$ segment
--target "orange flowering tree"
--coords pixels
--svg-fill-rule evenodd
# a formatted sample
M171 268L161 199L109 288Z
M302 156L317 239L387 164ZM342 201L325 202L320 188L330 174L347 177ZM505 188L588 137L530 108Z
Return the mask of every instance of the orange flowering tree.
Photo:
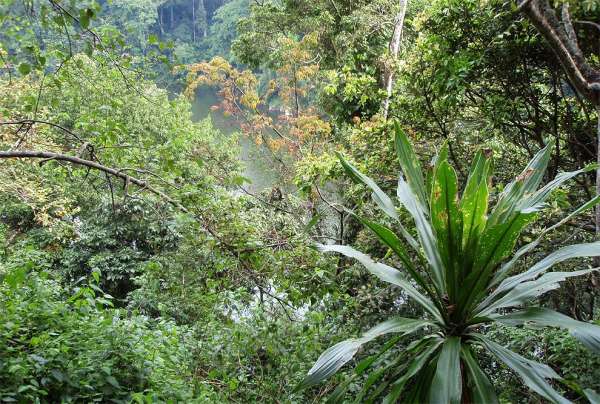
M197 89L202 86L217 87L221 102L213 108L222 110L224 114L233 116L239 121L241 130L245 135L249 136L258 144L264 144L281 163L283 158L299 159L321 147L326 143L331 131L330 125L313 105L319 82L319 57L314 55L313 51L317 42L317 34L307 34L300 41L281 36L278 40L278 46L274 51L275 61L273 78L261 81L251 70L239 70L221 57L217 57L207 62L203 62L187 66L188 76L185 94L193 98Z

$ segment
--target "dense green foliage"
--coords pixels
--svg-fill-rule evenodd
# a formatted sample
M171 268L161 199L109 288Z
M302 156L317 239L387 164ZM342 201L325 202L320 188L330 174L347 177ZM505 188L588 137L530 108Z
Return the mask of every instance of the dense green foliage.
M592 270L600 253L594 223L597 111L588 101L578 95L550 47L512 0L408 0L397 56L392 45L403 3L395 0L0 0L0 402L353 402L390 400L428 402L551 402L595 400L592 390L600 391L598 336L600 276ZM597 0L551 2L556 9L568 2L583 54L596 67L599 8ZM514 282L541 262L553 263L524 283ZM391 318L390 328L363 331ZM381 332L401 333L371 343ZM390 93L388 114L382 110ZM398 207L387 195L398 195Z
M0 343L0 396L3 402L31 402L41 398L50 402L113 401L128 402L134 397L161 399L188 400L192 398L190 353L186 348L191 345L189 332L168 321L151 322L140 316L128 316L125 312L104 307L113 305L93 282L80 284L70 296L48 272L30 272L24 267L16 269L3 277L0 307L2 311Z
M321 251L341 253L360 262L370 273L402 290L403 294L415 300L428 315L425 319L394 317L372 328L360 337L338 343L323 353L300 387L306 388L329 377L351 359L361 346L384 334L397 333L402 337L426 329L426 336L410 344L402 354L384 355L400 338L395 338L378 353L358 364L355 374L359 376L379 361L382 365L368 377L360 396L372 401L388 389L384 402L460 402L467 400L484 403L499 402L492 385L478 364L475 347L483 348L519 375L527 386L549 401L565 401L544 379L563 379L550 368L508 350L480 333L483 325L494 322L512 326L528 324L539 327L563 327L595 354L600 353L600 327L577 321L552 310L527 306L530 300L559 287L559 283L570 277L590 274L598 268L567 272L547 272L551 267L569 259L600 256L600 243L577 244L562 248L539 261L528 269L510 276L520 258L536 248L542 236L565 221L543 230L539 238L511 253L524 227L531 223L554 189L586 170L562 173L544 187L538 189L549 161L552 143L540 151L517 178L505 187L493 208L488 206L492 159L480 152L472 165L463 193L458 188L456 172L449 164L446 146L441 150L424 178L419 162L405 134L397 125L395 143L403 175L399 179L397 197L414 221L417 240L398 222L403 241L390 228L363 218L359 218L395 255L397 260L409 276L404 276L397 269L375 261L351 247L339 245L321 245ZM393 202L377 185L342 158L342 164L350 176L372 190L372 197L381 210L397 222L399 217ZM571 217L600 203L600 195L577 209ZM335 394L342 398L351 379L347 380ZM505 314L505 308L526 306L526 310ZM579 389L581 395L595 394Z

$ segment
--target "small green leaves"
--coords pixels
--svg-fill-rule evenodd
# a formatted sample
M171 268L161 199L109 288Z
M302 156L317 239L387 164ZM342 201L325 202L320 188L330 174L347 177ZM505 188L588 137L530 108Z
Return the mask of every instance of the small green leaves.
M18 68L20 74L24 76L30 73L32 69L30 64L26 63L21 63Z
M79 22L82 29L88 29L90 24L90 20L94 17L94 11L91 9L88 8L80 10L79 15Z

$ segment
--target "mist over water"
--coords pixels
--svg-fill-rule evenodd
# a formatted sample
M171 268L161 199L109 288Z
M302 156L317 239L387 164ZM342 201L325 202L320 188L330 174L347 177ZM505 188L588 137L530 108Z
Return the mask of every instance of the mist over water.
M256 193L272 187L277 183L277 174L271 162L264 149L257 145L249 138L239 133L238 138L240 146L240 154L239 158L244 164L244 171L243 176L252 182L244 184L244 188L252 193ZM198 90L197 95L192 104L193 120L198 121L210 116L214 127L226 135L233 135L239 132L240 127L238 121L233 117L225 116L220 109L210 109L219 103L219 98L212 90L204 88Z

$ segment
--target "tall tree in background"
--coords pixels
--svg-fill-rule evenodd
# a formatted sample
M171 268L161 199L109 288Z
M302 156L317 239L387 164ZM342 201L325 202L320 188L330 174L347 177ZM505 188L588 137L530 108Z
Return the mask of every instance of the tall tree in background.
M600 165L600 70L594 68L584 55L575 30L572 21L568 3L563 3L560 18L547 0L520 0L518 8L525 13L533 24L544 37L556 55L571 84L580 96L592 104L596 109L598 115L597 136L597 161ZM600 238L600 207L597 207L595 221L596 236ZM596 171L596 193L600 196L600 166ZM594 22L577 22L598 27Z
M402 35L408 0L399 0L399 11L394 22L394 29L392 39L390 43L390 53L392 57L391 63L386 70L385 77L386 97L383 104L383 113L384 119L387 119L391 97L392 96L394 77L394 70L398 55L402 38Z

